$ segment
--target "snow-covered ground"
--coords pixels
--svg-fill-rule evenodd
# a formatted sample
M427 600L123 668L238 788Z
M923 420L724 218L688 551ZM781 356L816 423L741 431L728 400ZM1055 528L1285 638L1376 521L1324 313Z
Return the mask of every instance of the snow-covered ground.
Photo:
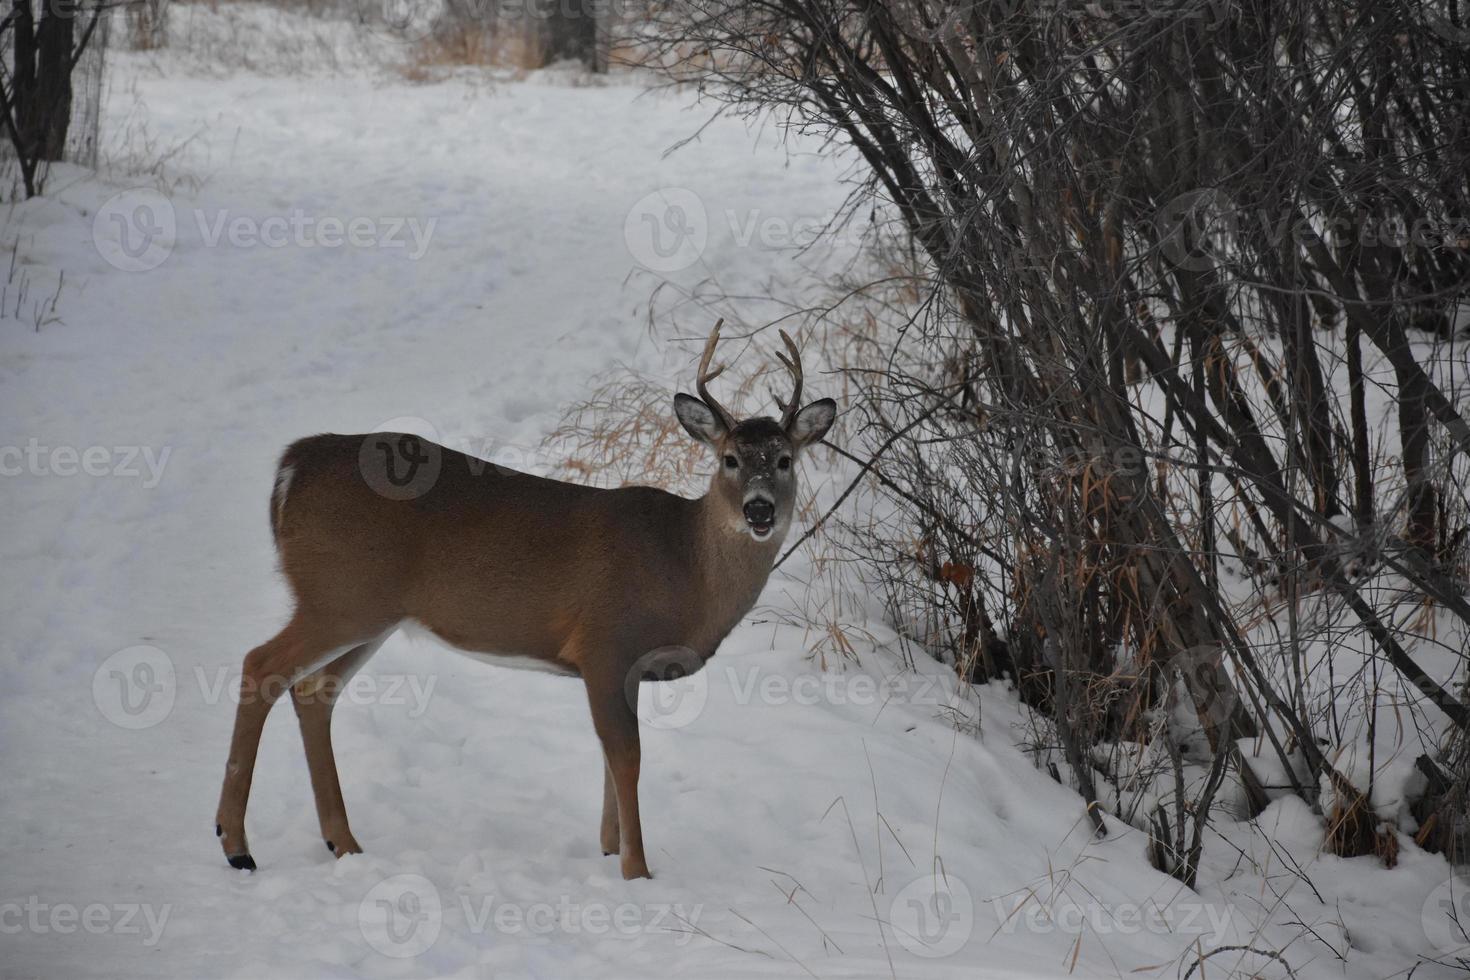
M288 612L265 518L274 462L283 444L309 433L407 426L513 465L546 472L556 463L536 448L566 410L615 364L688 388L694 347L716 312L759 326L787 298L818 286L853 257L850 244L793 251L844 199L843 154L721 118L671 155L708 117L682 93L646 94L628 81L599 85L565 74L412 84L388 72L207 70L198 57L169 52L115 56L103 129L114 165L102 175L59 168L42 198L0 210L0 245L16 256L0 318L0 668L0 976L951 977L1265 975L1388 977L1453 946L1448 865L1405 841L1397 870L1318 854L1322 823L1293 798L1209 841L1198 895L1147 866L1144 835L1113 820L1109 840L1092 841L1079 797L1034 767L1018 747L1022 715L1006 690L959 691L952 672L927 660L907 672L876 606L847 623L872 635L856 666L807 656L812 638L782 615L804 607L808 564L793 559L703 674L648 698L641 797L652 880L625 882L597 844L602 765L578 683L485 666L398 635L368 665L336 714L335 743L353 828L367 853L335 861L321 845L293 713L279 706L266 727L247 821L259 872L229 870L212 833L240 661ZM748 305L703 303L710 279ZM833 476L808 463L802 478L820 484ZM1420 980L1453 971L1425 963Z

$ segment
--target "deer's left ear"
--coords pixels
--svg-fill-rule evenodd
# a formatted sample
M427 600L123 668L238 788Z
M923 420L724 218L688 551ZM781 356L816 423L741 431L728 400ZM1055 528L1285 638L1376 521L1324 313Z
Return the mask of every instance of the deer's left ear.
M836 404L832 398L824 398L811 403L800 410L787 426L787 435L796 450L800 450L811 444L821 440L835 420Z
M726 428L719 416L704 401L683 393L677 393L674 399L674 408L676 416L683 427L694 439L712 446L727 434Z

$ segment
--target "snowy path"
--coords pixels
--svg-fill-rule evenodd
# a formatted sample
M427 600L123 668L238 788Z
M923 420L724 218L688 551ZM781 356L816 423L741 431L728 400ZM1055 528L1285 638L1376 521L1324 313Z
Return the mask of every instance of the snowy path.
M67 271L60 322L30 333L11 320L0 343L0 445L36 448L5 481L6 534L0 540L0 743L6 782L0 797L0 976L672 976L1119 976L1147 966L1168 977L1191 935L1139 929L1101 937L1005 917L1027 886L1116 906L1181 900L1180 888L1145 866L1137 832L1089 846L1077 797L1034 770L1012 745L1007 699L987 697L982 740L949 724L953 677L935 664L881 692L871 685L900 670L891 652L865 651L863 670L824 675L804 657L803 636L759 607L704 674L681 726L645 730L643 808L653 881L624 882L596 844L602 770L579 684L482 666L395 636L363 674L368 686L338 711L334 737L354 830L368 853L333 862L320 842L293 715L279 707L266 728L248 822L259 874L228 870L211 832L241 655L278 628L288 604L273 567L265 510L274 460L284 442L315 431L363 431L415 416L452 444L529 451L598 374L619 361L687 385L688 357L652 346L643 318L653 280L639 274L624 231L638 201L656 188L690 188L713 227L701 263L669 277L690 286L713 269L729 287L795 274L790 251L738 238L753 216L819 220L843 198L833 158L791 154L725 120L669 158L662 152L704 120L670 97L542 79L498 86L393 84L359 79L166 79L125 58L117 71L108 125L121 126L134 84L162 146L194 136L173 166L204 181L170 195L178 242L155 270L123 272L93 247L93 216L118 186L81 178L8 216L29 262ZM433 228L421 258L406 248L207 244L222 215L254 226L295 214L371 222L376 235L405 218ZM955 883L953 901L934 906L929 875L939 861ZM70 448L92 455L101 475L66 475ZM765 598L779 604L798 584L780 577Z

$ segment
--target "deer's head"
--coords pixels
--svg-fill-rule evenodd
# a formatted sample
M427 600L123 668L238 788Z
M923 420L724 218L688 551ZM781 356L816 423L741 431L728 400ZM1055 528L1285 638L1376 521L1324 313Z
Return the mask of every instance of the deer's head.
M719 463L707 497L727 517L726 526L736 532L747 533L758 542L783 538L789 526L796 495L795 461L803 449L822 438L835 420L836 403L828 397L800 407L803 377L799 350L785 331L779 331L788 353L776 353L794 378L794 392L782 406L782 418L758 417L738 420L709 393L707 384L725 370L723 365L711 370L710 365L719 336L721 320L708 338L697 373L697 397L682 393L675 395L674 410L681 424L690 435L710 447Z

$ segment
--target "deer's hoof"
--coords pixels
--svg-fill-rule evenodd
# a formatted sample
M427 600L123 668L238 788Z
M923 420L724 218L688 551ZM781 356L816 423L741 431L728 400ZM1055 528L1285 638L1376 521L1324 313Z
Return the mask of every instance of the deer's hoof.
M231 867L240 870L255 871L257 866L251 855L247 853L235 855L227 855L227 860Z
M325 841L326 846L333 855L340 858L348 854L358 854L364 851L349 833L348 835Z

